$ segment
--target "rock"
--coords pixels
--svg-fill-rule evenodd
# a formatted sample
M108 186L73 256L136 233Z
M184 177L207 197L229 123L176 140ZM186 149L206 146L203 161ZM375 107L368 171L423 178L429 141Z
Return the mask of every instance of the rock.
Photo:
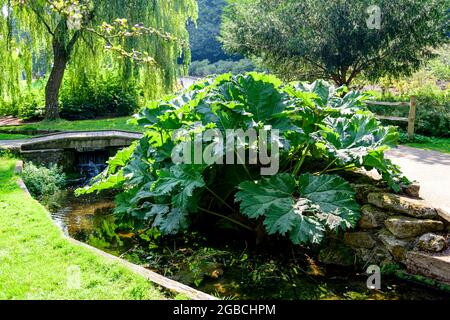
M400 216L395 216L390 218L385 221L385 225L388 230L398 238L402 239L415 237L423 234L429 232L435 232L444 230L444 225L442 222L433 220L423 220L419 219Z
M24 164L22 160L20 160L16 162L16 167L15 165L14 173L19 175L22 174L23 170Z
M392 263L392 257L389 251L382 245L379 245L372 249L358 248L354 249L359 264L365 266L365 265L374 264L381 266Z
M321 250L319 254L319 262L330 265L336 265L343 266L347 267L355 265L355 252L350 248L344 245L335 243Z
M446 223L450 223L450 208L436 208L437 212L440 218L444 220Z
M439 252L443 251L446 247L447 245L446 240L443 236L437 235L433 233L427 233L423 235L418 239L417 246L419 249L424 251Z
M370 193L374 193L381 192L381 189L371 184L351 184L351 185L355 192L355 196L357 201L361 204L365 204L369 203L367 198Z
M417 218L426 219L430 219L437 218L437 213L436 209L432 207L424 201L405 197L387 193L372 193L368 195L368 202L380 208L386 209L392 211L408 215Z
M382 210L374 206L370 205L365 205L361 208L362 214L359 224L359 227L363 229L372 229L379 228L384 226L384 221L389 217L390 213Z
M385 229L378 234L379 238L393 257L395 261L403 263L406 259L407 252L411 249L413 241L411 239L407 240L397 239L392 233Z
M406 265L409 272L423 275L445 283L450 285L450 255L442 256L434 256L429 254L413 251L407 252Z
M420 185L416 182L414 182L409 185L402 185L402 191L406 194L412 197L419 198L420 196Z
M369 232L348 232L344 234L344 243L351 247L356 248L362 248L371 249L375 247L376 243L376 242L372 236Z

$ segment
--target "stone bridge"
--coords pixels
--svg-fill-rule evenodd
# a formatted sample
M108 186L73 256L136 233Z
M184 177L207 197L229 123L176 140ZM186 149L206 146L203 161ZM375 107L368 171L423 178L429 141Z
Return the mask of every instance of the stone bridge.
M143 135L140 133L116 130L110 130L106 131L90 131L68 132L56 133L32 138L23 140L7 141L0 141L0 149L8 149L20 154L24 160L46 165L57 164L63 167L68 171L74 171L78 164L80 157L86 159L86 154L95 154L99 157L105 159L113 155L119 149L131 145L135 140L139 140Z

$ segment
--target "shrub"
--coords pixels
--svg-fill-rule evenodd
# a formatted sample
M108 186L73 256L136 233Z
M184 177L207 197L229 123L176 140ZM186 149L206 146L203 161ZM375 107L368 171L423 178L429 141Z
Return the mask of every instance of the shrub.
M15 108L13 103L9 100L0 98L0 116L17 116L18 114L18 110Z
M337 174L360 168L376 169L393 191L400 191L400 183L407 183L398 168L384 157L384 151L397 143L398 135L394 127L382 127L363 102L367 97L357 92L345 93L344 88L337 89L322 80L312 84L300 83L285 84L275 77L257 73L245 75L226 75L194 85L190 90L177 97L156 101L142 111L136 122L146 128L145 136L137 143L119 152L108 162L109 168L94 180L91 185L76 192L80 194L118 188L124 191L116 199L116 214L120 219L134 221L137 228L145 226L158 228L162 234L174 234L188 228L191 220L210 215L250 231L265 230L270 235L288 236L294 244L316 244L321 242L327 232L336 232L354 227L359 220L360 210L350 183ZM246 139L239 139L231 155L238 154L238 164L222 164L224 156L230 154L228 143L230 129L257 129L279 130L280 136L271 138L269 143L274 165L279 164L279 172L264 173L262 163L244 163L239 155L242 151L247 159L255 145ZM184 155L199 155L196 142L192 148L191 141L209 128L227 139L227 144L213 144L202 140L201 150L207 150L215 155L212 163L204 159L197 164L179 163L172 158L175 146L184 148Z
M417 99L416 124L416 133L427 136L442 137L450 137L450 90L438 90L426 87L425 87L409 91L410 95L416 95ZM387 107L371 106L370 110L380 115L388 115L393 116L408 117L409 109L406 107ZM391 94L385 95L376 95L376 100L381 101L409 101L409 94L400 95L395 96ZM395 124L405 129L408 124L401 122Z
M17 116L23 120L29 120L39 118L43 118L45 111L45 99L42 93L37 90L33 90L33 91L26 93L24 99L23 97L22 103L19 104L18 108L18 112Z
M24 120L34 119L43 117L45 110L45 101L43 89L41 88L39 83L36 83L34 87L29 90L25 90L13 100L10 99L6 100L0 100L0 116L13 116L18 117Z
M10 159L14 159L18 157L10 150L4 149L0 149L0 158Z
M238 74L256 70L258 69L253 62L247 59L242 59L237 61L229 60L221 60L211 64L209 60L193 61L190 66L189 71L189 75L197 77L205 77L211 75L219 75L227 73Z
M40 199L53 195L64 187L66 179L65 175L60 168L55 165L49 168L34 165L33 163L27 163L24 168L22 175L23 180L33 197Z
M420 70L409 77L400 79L394 79L387 77L382 78L379 83L383 93L373 92L376 100L383 101L408 101L411 95L416 95L418 104L417 107L417 113L416 132L422 135L438 137L450 137L450 64L449 44L442 47L436 50L437 58L430 61ZM408 108L378 107L370 107L371 110L381 115L388 115L406 117L408 116ZM406 123L398 123L399 127L406 128Z
M104 79L100 79L86 78L81 85L73 85L69 76L62 89L60 94L61 106L60 114L63 119L73 120L92 119L97 117L126 116L133 114L139 107L139 92L136 86L131 81L125 86L118 76L109 76Z
M446 44L441 48L437 50L438 57L429 62L427 68L436 78L442 81L450 82L450 45Z
M60 116L65 119L72 120L76 120L91 119L101 117L127 116L132 114L139 109L139 102L140 92L136 85L131 81L125 85L123 83L118 76L110 75L104 78L100 77L96 78L86 78L75 86L71 78L76 76L68 73L60 93ZM22 93L13 100L9 99L5 100L0 98L0 116L13 116L18 117L24 120L43 118L45 113L45 90L42 82L36 82L31 89L23 88Z

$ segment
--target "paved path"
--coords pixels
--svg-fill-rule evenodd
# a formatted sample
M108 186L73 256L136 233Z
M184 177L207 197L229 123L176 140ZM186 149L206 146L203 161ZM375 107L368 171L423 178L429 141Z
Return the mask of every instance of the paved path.
M418 181L421 186L421 196L426 200L436 207L447 208L450 212L450 154L413 148L404 146L401 146L396 149L389 151L388 156L394 163L400 165L403 172L409 179Z
M0 150L3 149L9 150L16 149L20 149L20 146L26 142L28 140L22 139L20 140L0 140Z

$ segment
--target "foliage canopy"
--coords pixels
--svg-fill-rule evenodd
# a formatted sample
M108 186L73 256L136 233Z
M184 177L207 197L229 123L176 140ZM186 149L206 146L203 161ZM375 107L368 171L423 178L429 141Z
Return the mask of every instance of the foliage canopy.
M193 0L156 1L134 0L127 1L117 0L88 0L84 1L48 0L1 0L0 29L0 58L2 62L0 69L0 98L7 101L21 98L21 79L25 78L29 89L32 85L33 80L41 75L49 75L46 90L46 99L47 113L51 111L57 117L58 94L66 67L74 71L81 85L86 77L97 76L113 70L123 81L123 85L135 81L140 84L146 97L155 97L172 89L175 83L178 70L178 58L183 54L187 63L191 59L187 44L188 34L185 24L191 19L195 20L197 15L197 3Z
M376 8L370 0L351 0L347 1L335 0L326 1L316 0L232 0L225 12L221 35L221 39L227 51L251 57L255 56L262 59L267 67L288 79L311 79L322 78L331 80L338 85L348 85L360 74L374 80L385 75L399 76L410 74L418 68L424 60L433 56L431 49L448 41L448 14L449 0L424 1L420 0L381 0L376 2Z
M191 49L193 61L207 60L211 63L230 58L222 49L222 44L218 41L218 37L220 34L220 28L222 21L221 17L223 10L227 3L227 0L198 0L199 15L196 23L189 24L188 29L190 37L189 42Z

